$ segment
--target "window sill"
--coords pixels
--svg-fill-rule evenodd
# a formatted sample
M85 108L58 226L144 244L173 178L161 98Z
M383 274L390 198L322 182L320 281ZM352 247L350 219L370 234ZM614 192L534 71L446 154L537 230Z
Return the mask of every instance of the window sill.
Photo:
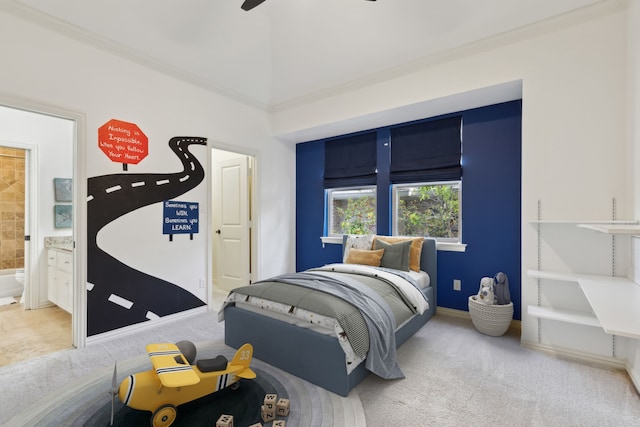
M324 237L320 237L324 249L325 244L338 244L342 245L343 239L341 236L322 236Z
M459 243L441 242L437 242L437 249L440 251L462 252L466 252L466 244ZM326 244L342 244L343 238L340 236L324 236L320 238L324 249Z
M466 249L467 245L462 243L441 242L437 242L437 249L440 251L462 252L466 252Z

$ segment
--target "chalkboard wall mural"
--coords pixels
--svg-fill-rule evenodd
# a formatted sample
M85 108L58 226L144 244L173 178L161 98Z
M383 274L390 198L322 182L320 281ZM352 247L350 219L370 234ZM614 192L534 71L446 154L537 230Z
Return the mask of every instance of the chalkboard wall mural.
M177 285L130 267L125 260L119 260L100 248L97 237L100 230L111 222L139 208L158 203L163 204L197 187L205 178L205 171L195 155L188 150L192 144L206 145L208 139L196 137L172 137L167 145L181 161L183 171L168 173L122 173L88 178L87 217L88 248L87 279L87 335L91 336L202 306L206 303L191 292ZM190 209L185 216L189 220L197 219L197 202L170 202L179 206L183 203ZM158 217L158 232L162 234L162 228ZM197 226L188 231L197 233Z

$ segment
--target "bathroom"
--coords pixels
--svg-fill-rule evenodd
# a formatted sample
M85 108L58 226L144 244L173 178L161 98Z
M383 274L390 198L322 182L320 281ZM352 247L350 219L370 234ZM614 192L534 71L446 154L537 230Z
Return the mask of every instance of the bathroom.
M24 246L25 214L25 150L17 148L5 147L0 147L0 305L19 303L24 290Z
M75 316L50 302L48 288L48 254L47 239L56 238L72 239L73 233L72 223L61 227L57 224L56 206L71 205L71 201L59 202L56 198L55 180L72 178L74 173L74 157L75 121L56 115L34 112L30 104L11 98L12 107L3 104L0 96L0 155L0 204L0 328L4 344L0 349L0 366L71 346L73 342L72 325Z

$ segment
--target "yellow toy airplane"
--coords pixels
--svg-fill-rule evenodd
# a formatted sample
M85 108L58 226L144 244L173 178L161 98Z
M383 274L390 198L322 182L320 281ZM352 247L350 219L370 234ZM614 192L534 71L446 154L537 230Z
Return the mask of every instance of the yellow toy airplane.
M113 400L116 394L125 405L134 409L152 411L151 425L155 427L169 427L177 417L177 406L216 392L227 387L238 389L240 378L253 379L257 376L250 368L253 352L253 346L247 343L239 348L231 362L221 355L211 359L198 360L196 364L192 365L196 353L195 346L190 341L182 341L176 344L166 343L146 345L146 349L154 369L128 376L117 387L117 374L114 368L112 391L112 409L111 422L113 426Z

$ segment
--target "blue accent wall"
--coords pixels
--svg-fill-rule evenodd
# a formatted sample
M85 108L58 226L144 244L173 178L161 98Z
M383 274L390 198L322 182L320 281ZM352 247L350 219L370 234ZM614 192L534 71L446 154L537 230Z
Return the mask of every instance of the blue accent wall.
M480 279L485 276L494 276L499 270L507 274L514 307L514 318L521 320L521 100L454 113L463 117L462 240L467 245L466 252L438 251L438 306L468 311L468 297L477 293ZM341 260L341 245L328 244L323 248L320 238L324 233L325 200L323 182L324 156L324 140L296 144L297 183L296 230L296 267L298 271ZM390 218L391 204L389 174L389 127L378 128L377 228L379 234L391 234ZM453 291L453 279L462 280L462 291Z

